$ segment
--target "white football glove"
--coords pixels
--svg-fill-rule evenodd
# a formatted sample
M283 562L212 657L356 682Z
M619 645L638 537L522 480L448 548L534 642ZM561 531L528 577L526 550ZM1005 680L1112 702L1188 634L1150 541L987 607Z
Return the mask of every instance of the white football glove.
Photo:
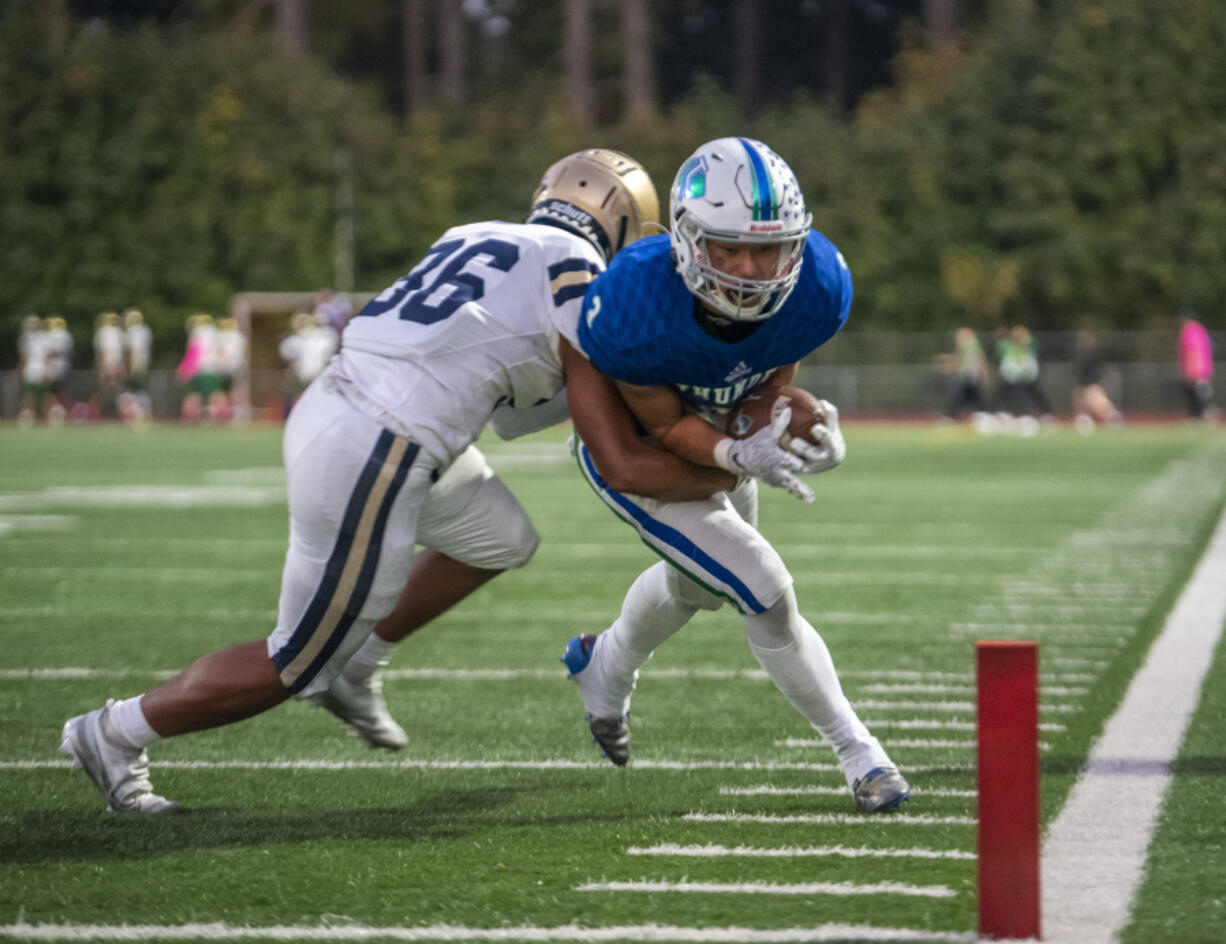
M791 407L784 409L771 425L742 440L726 439L716 448L716 462L733 473L754 476L770 485L783 489L806 503L813 503L814 495L812 489L800 480L795 473L804 467L803 457L780 447L779 439L791 418Z
M818 442L818 446L797 437L792 437L789 443L789 449L804 460L798 471L802 474L814 474L823 472L838 466L846 456L846 444L839 425L837 408L829 401L821 400L821 404L826 414L826 422L814 425L809 434Z

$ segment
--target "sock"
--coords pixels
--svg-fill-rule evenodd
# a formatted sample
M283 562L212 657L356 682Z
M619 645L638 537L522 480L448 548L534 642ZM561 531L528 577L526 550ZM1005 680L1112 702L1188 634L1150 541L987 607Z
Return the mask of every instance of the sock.
M109 722L109 734L122 745L140 750L161 739L160 735L150 726L140 706L143 695L114 702L111 706L107 718Z
M345 665L343 673L346 680L355 684L366 684L381 667L388 665L390 655L395 643L385 641L372 632Z
M626 594L620 615L611 627L600 635L591 661L582 675L590 675L581 685L586 709L598 718L620 717L628 712L631 695L637 682L638 670L660 644L680 629L696 613L696 608L676 598L668 588L668 564L659 562L640 574Z
M872 736L856 714L843 692L827 647L819 634L794 608L794 595L789 591L784 600L763 614L746 617L750 648L755 658L780 691L834 750L849 786L873 767L891 764L878 740ZM762 637L778 640L780 619L787 619L793 638L781 648L763 644ZM768 621L768 632L755 632L754 620Z

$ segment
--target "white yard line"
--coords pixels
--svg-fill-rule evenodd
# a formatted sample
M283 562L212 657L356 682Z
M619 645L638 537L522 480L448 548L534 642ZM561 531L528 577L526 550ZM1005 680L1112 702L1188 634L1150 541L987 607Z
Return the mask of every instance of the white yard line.
M976 749L977 739L925 739L903 738L882 738L881 743L892 748L941 749ZM825 745L820 739L787 738L775 740L774 746L788 748L817 748ZM1040 750L1049 750L1050 743L1039 741Z
M563 679L566 671L560 665L556 668L446 668L438 667L392 668L382 670L383 681L420 680L480 680ZM166 678L178 673L176 669L151 669L128 667L106 668L64 666L59 667L0 668L0 681L132 677ZM762 669L647 668L641 672L644 677L663 679L768 681L768 677ZM877 693L974 693L970 686L946 686L937 682L930 685L904 683L894 686L874 684L857 686L859 691ZM0 616L64 616L68 612L61 607L48 605L35 607L0 607ZM211 618L276 618L276 611L251 609L218 609L203 612ZM1044 694L1065 695L1084 694L1088 690L1051 684L1043 687ZM843 679L883 678L882 670L840 672ZM899 671L898 678L941 678L948 673L928 673ZM1083 674L1050 675L1053 680L1083 681L1089 678ZM927 725L935 726L943 723L932 721ZM959 680L971 678L960 674Z
M682 881L678 882L642 880L630 881L594 882L578 886L572 890L590 892L601 891L658 893L662 892L716 894L815 895L854 896L891 894L912 897L945 898L955 897L957 893L948 887L940 885L919 886L895 882L882 882L867 884L857 884L850 882L817 882L785 884L760 882L726 883Z
M607 760L576 761L561 759L537 760L460 760L340 761L318 759L287 759L266 761L151 761L150 767L155 770L306 770L323 772L357 770L586 770L611 768ZM817 763L648 760L635 758L626 769L678 771L708 770L787 771L831 773L842 772L834 763ZM68 760L2 760L0 770L71 769L72 762ZM943 773L963 765L936 765ZM925 767L908 765L907 771L923 771Z
M375 926L352 923L319 926L289 925L254 927L217 922L175 925L128 925L32 924L20 922L0 927L0 938L24 941L106 941L129 942L159 940L363 942L377 940L420 942L577 942L583 944L598 942L680 942L684 944L805 944L809 942L931 942L935 944L974 944L978 939L974 933L828 923L816 926L769 929L738 927L687 927L653 924L594 927L573 924L550 927L526 925L491 928L470 927L461 925Z
M746 787L721 786L718 792L722 795L750 796L838 795L843 795L848 792L845 786L808 785L796 787L781 787L773 785L758 785ZM912 796L933 797L965 797L972 798L977 796L977 790L937 789L918 789L913 786L911 790Z
M1226 518L1224 514L1191 578L1115 714L1108 721L1064 807L1050 825L1042 853L1043 914L1046 940L1084 944L1112 941L1127 924L1134 895L1143 871L1148 846L1171 777L1170 764L1177 754L1226 619Z
M630 847L625 850L627 855L648 856L698 857L804 858L808 857L821 858L831 857L842 858L901 858L975 860L978 856L973 852L958 850L945 850L914 847L910 848L886 848L831 846L782 847L725 846L715 844L695 845L660 844L648 847Z
M893 710L926 711L945 713L964 713L973 717L976 712L976 704L970 701L896 701L873 699L851 699L853 706L858 710ZM1074 713L1078 710L1076 706L1067 704L1049 704L1040 702L1040 711L1046 713Z
M977 691L973 685L962 686L958 685L915 683L873 683L857 686L858 691L873 694L929 694L957 696L961 695L973 697ZM1061 697L1074 697L1088 694L1088 689L1083 687L1052 685L1043 685L1042 692L1044 696Z
M393 771L409 769L432 770L575 770L609 769L607 760L576 761L560 759L538 760L424 760L342 761L303 758L262 761L222 760L150 761L154 770L201 770L205 771L246 770L292 771L299 770L321 771L376 770ZM637 758L631 761L625 771L644 770L652 771L731 770L785 772L842 773L834 763L699 761L654 760ZM70 760L10 759L0 761L0 770L73 769ZM974 772L972 763L939 763L935 764L906 764L907 773L929 773Z
M37 492L0 495L0 511L18 511L39 510L50 507L85 507L100 508L133 507L181 508L227 506L254 507L285 503L284 487L252 486L115 485L87 487L65 486L49 487Z
M862 719L862 723L871 730L879 727L892 728L903 730L944 730L974 732L977 727L976 722L967 720L914 718L908 719L890 719L884 718ZM1061 732L1067 730L1066 725L1054 722L1043 722L1038 725L1040 731Z
M964 816L944 816L900 813L887 816L868 816L848 814L811 814L781 815L731 812L725 813L686 813L680 818L689 822L718 823L753 823L773 825L784 824L809 824L863 826L958 825L977 826L977 818Z

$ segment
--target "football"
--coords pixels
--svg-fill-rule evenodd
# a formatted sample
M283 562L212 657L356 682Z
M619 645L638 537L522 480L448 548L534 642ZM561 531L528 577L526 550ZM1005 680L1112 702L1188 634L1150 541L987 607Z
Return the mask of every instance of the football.
M786 449L794 436L814 443L809 433L813 426L826 421L826 413L817 397L808 391L794 386L784 386L775 391L752 393L743 397L727 415L725 430L733 438L742 439L752 435L765 425L769 425L783 409L790 406L792 414L787 428L780 438L780 444Z

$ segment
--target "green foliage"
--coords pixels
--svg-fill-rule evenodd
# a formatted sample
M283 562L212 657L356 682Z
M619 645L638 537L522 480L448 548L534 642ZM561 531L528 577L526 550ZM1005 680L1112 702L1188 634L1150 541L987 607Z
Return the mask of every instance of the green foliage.
M7 138L0 174L7 182L0 214L0 238L9 250L0 264L0 307L11 332L25 311L63 312L86 350L94 313L105 308L140 307L154 328L162 361L178 355L183 317L196 310L221 311L235 290L297 290L329 284L333 279L333 236L339 148L351 148L355 174L359 276L365 284L401 274L436 231L454 219L452 177L421 171L445 163L441 133L426 117L406 133L373 100L308 61L291 70L268 43L240 34L166 35L148 26L125 34L77 34L60 50L47 41L34 16L11 14L0 25L0 114Z
M586 145L619 147L645 162L664 198L678 162L701 140L744 133L766 139L795 166L819 227L845 251L857 283L855 326L883 330L1020 321L1047 328L1082 322L1125 328L1157 327L1184 303L1213 311L1226 294L1226 176L1226 6L1206 0L1077 3L1004 0L984 5L973 28L956 43L933 48L919 30L904 29L892 87L869 94L849 117L804 94L776 102L748 122L721 77L696 72L689 93L654 117L617 122L615 43L603 36L596 68L602 125L586 132L574 123L560 72L556 25L545 5L523 14L531 62L503 60L482 47L473 53L472 105L423 111L406 123L392 116L377 87L344 81L325 64L343 60L339 37L315 59L290 62L258 31L260 18L194 15L188 29L150 23L113 32L60 21L38 4L12 5L0 18L0 243L0 363L12 364L15 326L26 311L66 315L84 351L96 311L139 305L154 325L161 362L177 356L185 314L218 309L239 289L305 289L333 282L338 156L348 148L354 170L356 289L375 290L401 274L448 225L480 218L518 219L545 165ZM390 15L364 3L366 19Z

